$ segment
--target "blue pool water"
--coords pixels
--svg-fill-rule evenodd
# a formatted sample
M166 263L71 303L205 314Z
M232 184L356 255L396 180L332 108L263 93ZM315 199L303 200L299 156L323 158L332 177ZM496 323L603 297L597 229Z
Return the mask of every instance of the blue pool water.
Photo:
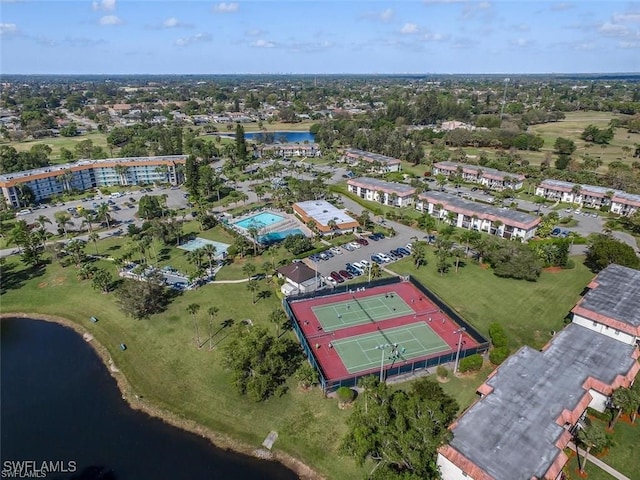
M258 241L263 244L269 244L281 241L287 237L293 235L300 234L305 235L301 230L296 228L297 229L292 229L276 232L271 232L267 234L263 235L258 238Z
M277 131L273 132L253 132L245 133L245 139L250 140L256 140L256 141L270 144L277 143L302 143L306 142L311 143L315 143L315 135L309 132L300 131L296 132L288 131Z
M262 212L235 223L233 224L241 228L246 229L250 228L254 226L259 229L269 226L284 220L284 217L268 212Z

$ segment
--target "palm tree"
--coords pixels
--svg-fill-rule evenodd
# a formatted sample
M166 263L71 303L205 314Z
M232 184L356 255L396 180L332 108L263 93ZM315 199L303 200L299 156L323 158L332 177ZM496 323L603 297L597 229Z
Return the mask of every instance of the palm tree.
M121 185L127 185L127 178L126 176L129 169L129 168L123 165L118 164L114 167L115 173L119 176L119 180Z
M219 311L218 307L212 306L210 307L209 307L207 311L209 318L209 322L208 326L209 330L209 350L213 349L212 339L213 325L213 321L215 317Z
M56 221L58 229L62 229L66 237L68 235L67 226L69 225L73 225L73 222L71 220L71 215L67 212L63 210L54 213L54 218Z
M256 302L255 296L255 292L260 288L258 282L255 280L249 280L248 284L247 285L247 289L251 291L252 295L252 303L255 304Z
M41 214L35 220L38 224L40 228L44 229L46 224L52 224L51 220L46 216Z
M198 248L187 253L187 260L196 267L196 272L200 272L202 269L202 264L204 257L204 253L202 248Z
M95 251L96 251L96 255L99 255L97 244L99 237L98 233L94 232L93 232L89 234L88 239L90 241L94 243Z
M499 235L500 229L500 228L503 224L503 222L499 220L495 220L497 221L493 222L493 226L495 227L495 235Z
M200 340L198 326L196 318L196 315L200 308L200 304L192 303L187 306L187 312L191 315L194 327L195 333L195 342L197 347L200 348Z
M215 260L217 253L217 249L214 245L210 244L207 244L201 248L203 255L208 259L209 265L209 272L211 273L213 270L213 261Z
M71 190L71 185L70 183L73 177L73 172L69 169L65 169L63 173L57 176L56 179L59 182L63 184L63 188L66 192Z
M580 203L582 206L582 186L578 184L576 184L572 186L571 191L573 195L573 203ZM580 202L577 202L576 199L577 195L581 197Z
M93 232L92 228L92 224L95 219L94 215L89 211L85 209L81 211L81 215L83 218L83 226L87 225L89 234Z
M382 270L379 264L375 263L372 263L370 267L370 274L372 279L376 279L381 277L382 273Z
M256 224L251 224L247 229L247 233L249 234L253 241L254 256L257 256L257 251L259 228Z
M622 413L627 413L635 422L635 418L640 407L640 388L618 388L613 393L611 399L611 406L617 410L617 413L610 423L609 428L613 429L617 421Z
M242 272L246 274L249 281L251 278L255 273L256 271L256 266L252 263L248 262L242 268Z
M109 230L110 227L110 223L111 217L109 213L109 208L108 204L104 203L100 204L97 210L96 217L99 221L105 221Z
M608 444L609 440L603 427L598 424L594 424L584 429L580 429L576 437L579 443L585 448L585 452L582 464L580 467L580 473L584 473L590 450L594 448L598 450L604 447ZM579 460L579 453L578 458Z
M435 206L435 208L437 211L437 218L439 224L442 217L442 214L443 204L439 203L438 202Z

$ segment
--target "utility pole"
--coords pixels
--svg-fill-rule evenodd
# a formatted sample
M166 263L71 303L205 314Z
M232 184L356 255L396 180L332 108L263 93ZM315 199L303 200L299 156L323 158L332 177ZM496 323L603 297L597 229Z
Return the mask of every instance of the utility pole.
M467 328L461 327L461 328L453 332L459 334L458 346L457 351L454 368L454 375L456 374L458 370L459 358L461 350L463 332L465 332Z
M503 97L502 105L501 109L500 120L502 120L506 103L507 86L509 81L510 81L510 78L505 78L504 81L505 85Z

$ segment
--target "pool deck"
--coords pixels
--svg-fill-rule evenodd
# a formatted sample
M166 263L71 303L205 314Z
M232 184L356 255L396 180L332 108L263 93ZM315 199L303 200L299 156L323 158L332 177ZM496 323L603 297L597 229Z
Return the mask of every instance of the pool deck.
M263 213L272 214L283 218L283 220L260 229L259 234L261 236L269 233L290 230L296 228L300 230L308 237L313 237L313 232L296 216L274 208L269 208L262 210L253 212L234 218L229 222L229 226L235 231L248 237L247 230L244 228L236 225L236 223Z

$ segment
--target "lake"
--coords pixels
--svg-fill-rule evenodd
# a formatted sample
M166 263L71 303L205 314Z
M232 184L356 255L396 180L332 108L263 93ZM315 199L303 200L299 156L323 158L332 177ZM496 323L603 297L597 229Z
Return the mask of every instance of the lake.
M203 479L292 480L299 477L280 463L264 461L214 447L209 441L130 408L123 399L114 379L110 376L101 360L79 335L70 329L52 323L27 319L7 319L0 321L0 386L2 391L0 453L3 478L7 477L11 466L18 467L20 461L34 461L37 468L42 468L42 462L50 462L48 475L39 477L60 480L86 480ZM25 472L33 472L30 465L22 463Z
M315 143L315 135L309 132L299 131L296 132L292 131L277 131L273 132L253 132L245 133L245 139L265 143L302 143L306 142L311 143Z

